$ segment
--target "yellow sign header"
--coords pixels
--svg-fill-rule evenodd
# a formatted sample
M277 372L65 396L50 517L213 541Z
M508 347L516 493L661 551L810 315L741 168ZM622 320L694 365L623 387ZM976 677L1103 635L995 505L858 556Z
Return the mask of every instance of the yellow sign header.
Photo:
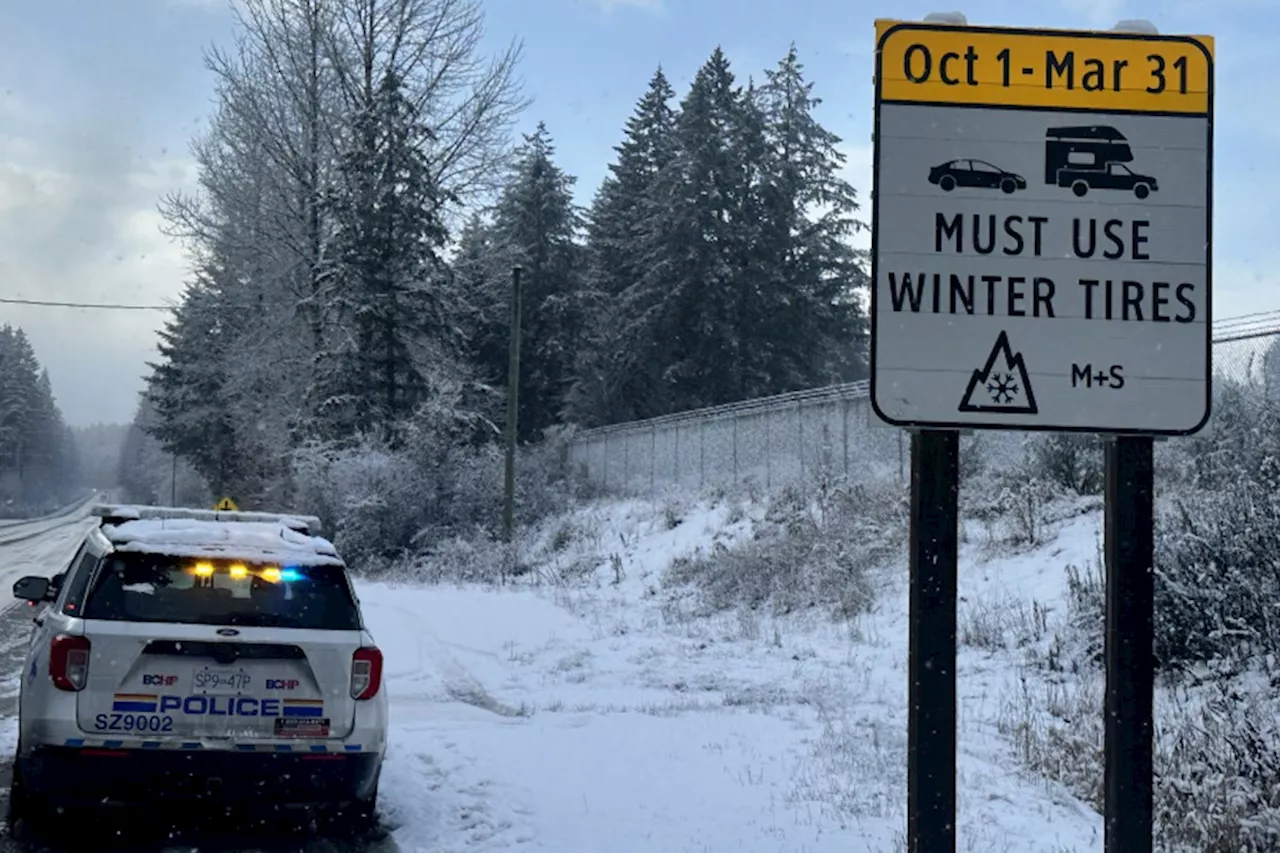
M1038 108L1209 115L1212 105L1213 37L975 27L877 20L877 98L883 101Z

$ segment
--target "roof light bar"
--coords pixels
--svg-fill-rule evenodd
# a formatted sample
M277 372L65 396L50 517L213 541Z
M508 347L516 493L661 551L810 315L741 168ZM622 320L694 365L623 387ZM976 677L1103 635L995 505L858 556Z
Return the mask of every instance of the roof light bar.
M101 519L101 524L116 525L135 520L180 519L206 521L280 524L305 535L318 535L322 524L318 517L308 515L282 514L247 511L223 511L191 508L102 504L93 507L90 514Z

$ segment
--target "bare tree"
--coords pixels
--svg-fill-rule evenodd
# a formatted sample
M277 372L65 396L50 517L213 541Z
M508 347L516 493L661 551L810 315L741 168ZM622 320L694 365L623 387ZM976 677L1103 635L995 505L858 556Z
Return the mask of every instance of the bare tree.
M311 330L313 347L323 336L321 293L327 271L325 206L343 120L343 102L334 96L339 84L327 50L334 24L328 3L323 0L245 0L234 7L239 32L232 50L211 49L206 56L207 67L216 75L219 112L208 134L194 145L201 171L204 199L175 196L166 199L162 210L172 229L208 246L213 242L236 245L248 234L230 235L225 232L253 230L247 252L270 254L276 274L280 275ZM246 205L257 208L248 226ZM263 257L252 262L261 271Z
M515 40L499 55L485 58L481 52L485 20L480 0L334 0L338 23L330 47L344 97L352 111L369 103L380 80L391 74L402 80L416 110L433 134L427 157L436 183L451 198L464 203L478 196L489 196L496 188L511 154L512 129L517 116L529 104L516 73L522 46Z
M462 204L494 191L510 156L513 120L527 104L515 73L521 50L515 42L493 59L480 56L484 19L479 0L243 0L234 7L239 32L232 50L211 49L205 63L216 74L218 112L208 132L192 146L201 171L201 196L171 195L161 204L170 234L185 238L196 253L214 244L236 246L253 259L254 274L281 278L312 329L313 345L324 333L323 288L330 270L325 196L334 187L336 158L359 110L368 105L377 82L390 72L398 75L431 133L427 157L443 195Z
M168 233L183 240L191 254L193 276L218 291L215 310L224 314L214 326L223 377L219 392L236 427L236 443L258 483L271 490L288 477L288 461L308 418L306 395L316 376L317 360L345 330L334 309L344 281L335 242L341 198L351 191L338 164L351 152L357 117L366 115L378 87L394 75L425 128L420 144L428 170L451 208L437 211L443 219L494 188L509 155L512 124L524 105L515 71L520 51L514 43L493 59L482 56L483 17L479 0L237 0L234 9L237 34L233 44L206 52L206 65L215 75L216 110L209 125L191 147L200 171L196 193L170 195L160 204ZM182 380L169 377L170 393L183 393Z

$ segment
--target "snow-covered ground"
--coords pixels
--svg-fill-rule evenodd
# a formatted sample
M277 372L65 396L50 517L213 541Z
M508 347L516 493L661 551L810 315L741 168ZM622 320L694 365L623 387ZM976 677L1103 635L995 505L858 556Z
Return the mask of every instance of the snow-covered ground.
M357 584L368 622L385 655L394 731L381 794L383 811L400 851L529 850L562 853L783 853L905 850L907 600L905 558L878 573L880 593L873 613L840 625L817 613L775 619L748 614L697 617L660 583L672 558L747 534L752 521L724 505L695 505L672 530L658 506L619 500L579 511L576 528L591 534L557 559L579 559L604 546L597 572L578 582L504 588ZM1091 808L1020 766L1005 732L1019 711L1021 645L1043 642L1043 626L1063 605L1066 564L1084 565L1096 555L1100 516L1088 508L1062 521L1047 545L1018 556L993 558L981 528L972 525L961 563L960 664L959 850L975 853L1065 853L1100 849L1101 819ZM1 550L5 601L14 578L25 573L52 573L66 564L85 521Z
M907 692L906 562L885 570L875 613L840 626L816 614L772 620L751 616L687 617L660 590L660 577L673 557L744 532L749 521L728 524L726 507L699 506L669 531L654 507L620 501L588 510L584 525L606 542L626 542L620 584L608 560L586 583L535 589L429 588L363 583L358 587L371 627L386 654L395 730L383 800L402 851L527 850L635 853L713 851L890 851L904 849ZM1051 544L1018 557L988 560L982 532L974 530L961 563L961 634L969 639L960 664L959 850L1029 853L1097 850L1102 842L1100 816L1060 788L1021 769L999 725L1017 711L1021 634L1034 633L1063 598L1066 563L1083 564L1096 553L1099 516L1089 512L1064 522Z

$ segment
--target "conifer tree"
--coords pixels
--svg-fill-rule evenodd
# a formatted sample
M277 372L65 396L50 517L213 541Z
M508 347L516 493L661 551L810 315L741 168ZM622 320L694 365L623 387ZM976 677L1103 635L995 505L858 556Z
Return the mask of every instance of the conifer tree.
M661 219L668 211L659 201L658 180L674 159L676 114L671 104L674 93L663 70L659 67L626 125L624 139L615 149L617 156L594 200L587 222L588 269L584 285L585 310L592 319L578 356L569 402L569 414L576 422L593 425L630 420L659 412L663 408L658 316L650 310L663 301L649 289L660 280L647 272L661 258Z
M459 355L458 317L460 309L451 278L437 255L447 238L441 215L443 199L423 152L431 137L394 73L388 73L354 124L351 145L340 160L341 185L332 202L336 226L336 271L325 287L329 339L320 355L317 373L317 413L331 437L348 438L365 429L376 427L384 438L395 438L402 423L430 393L434 373L457 371Z
M522 344L519 407L521 440L537 438L545 428L560 422L584 325L582 283L582 247L578 241L583 217L573 201L572 190L575 179L554 164L554 145L545 124L539 123L534 133L524 136L524 143L517 151L511 180L495 206L493 227L494 255L508 271L513 264L522 265ZM485 327L475 343L498 361L484 365L486 374L505 387L508 382L505 343L510 336L508 282L506 275L489 280L485 298Z
M746 100L723 51L717 48L699 71L681 105L676 127L677 155L659 177L657 198L668 214L655 224L662 249L646 273L646 290L661 300L650 309L661 318L659 328L665 354L661 371L666 408L671 412L745 398L743 376L739 366L743 345L754 346L764 342L742 340L739 319L749 283L743 281L741 251L751 238L751 164L745 159L749 153L741 144L750 131Z
M813 112L823 102L813 94L813 84L806 81L794 44L757 93L768 149L762 192L765 204L759 247L764 256L775 260L769 284L762 292L760 339L769 341L768 358L762 369L772 379L762 393L776 393L838 381L850 358L859 354L865 341L865 321L856 293L868 284L859 254L850 240L864 226L857 218L859 207L855 189L840 175L846 161L838 136L821 126Z

